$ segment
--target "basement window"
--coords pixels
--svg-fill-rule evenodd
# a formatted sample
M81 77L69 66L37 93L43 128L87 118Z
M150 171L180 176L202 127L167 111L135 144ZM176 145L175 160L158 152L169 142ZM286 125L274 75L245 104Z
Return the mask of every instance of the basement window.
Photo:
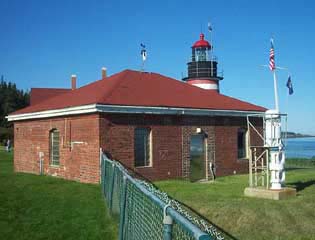
M144 167L151 166L151 130L148 128L136 128L135 130L134 141L135 167Z
M50 164L55 166L59 166L60 162L59 161L60 157L59 146L60 139L59 135L59 131L56 129L52 129L54 130L51 130L49 135L50 141Z
M245 158L247 157L247 130L242 128L240 129L238 129L237 138L238 155L238 159Z

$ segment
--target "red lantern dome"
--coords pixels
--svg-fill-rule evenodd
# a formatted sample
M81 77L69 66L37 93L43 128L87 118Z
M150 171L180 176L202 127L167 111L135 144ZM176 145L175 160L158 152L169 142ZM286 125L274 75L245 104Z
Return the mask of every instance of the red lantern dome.
M192 48L203 47L210 49L211 49L211 46L208 41L204 40L204 35L202 32L200 35L200 40L199 40L193 44L195 45L192 46Z

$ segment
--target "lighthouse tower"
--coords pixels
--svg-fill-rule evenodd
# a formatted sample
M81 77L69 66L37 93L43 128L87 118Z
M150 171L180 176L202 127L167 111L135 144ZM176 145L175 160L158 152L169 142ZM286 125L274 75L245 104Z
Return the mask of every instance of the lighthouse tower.
M191 62L188 62L188 77L182 79L189 84L205 89L210 90L214 90L219 92L219 81L223 79L223 76L218 76L217 69L217 62L216 58L212 55L212 47L209 42L204 39L204 33L200 33L200 38L192 47L192 53Z

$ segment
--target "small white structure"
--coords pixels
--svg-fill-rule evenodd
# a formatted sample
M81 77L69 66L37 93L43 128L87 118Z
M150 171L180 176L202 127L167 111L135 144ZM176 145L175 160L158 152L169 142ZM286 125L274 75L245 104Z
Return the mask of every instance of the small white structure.
M278 200L287 198L296 195L296 189L285 187L285 139L282 134L281 127L286 128L287 115L281 114L276 110L267 110L265 114L257 115L252 115L247 117L248 127L249 165L249 187L245 188L244 194L247 196ZM263 131L259 131L255 126L253 120L259 118L263 121ZM262 144L252 143L251 140L253 134L260 136Z
M285 178L285 168L284 170L285 158L284 145L282 140L281 131L281 116L278 110L267 110L265 118L265 133L266 131L265 140L265 147L269 149L269 159L270 181L271 186L270 189L276 189L278 190L282 188L282 184L284 184Z
M269 67L273 74L274 86L275 109L268 110L262 115L248 116L247 118L249 137L248 136L249 156L249 187L245 189L244 193L248 196L278 200L296 195L296 190L292 188L285 188L285 147L282 135L282 129L281 131L283 116L285 119L285 131L286 127L287 118L286 114L281 114L279 110L278 90L277 87L276 68L274 61L274 57L273 40L271 40L270 60ZM256 146L251 144L251 131L259 135L264 145ZM259 131L251 121L251 117L261 117L263 122L263 131Z

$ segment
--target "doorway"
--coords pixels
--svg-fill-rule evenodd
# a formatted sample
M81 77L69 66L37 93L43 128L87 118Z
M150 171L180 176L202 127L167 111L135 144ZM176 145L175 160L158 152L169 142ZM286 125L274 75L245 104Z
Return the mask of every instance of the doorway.
M190 181L193 182L201 180L206 179L206 163L205 158L206 154L205 149L206 151L205 144L205 138L204 134L196 134L191 136L190 143Z

